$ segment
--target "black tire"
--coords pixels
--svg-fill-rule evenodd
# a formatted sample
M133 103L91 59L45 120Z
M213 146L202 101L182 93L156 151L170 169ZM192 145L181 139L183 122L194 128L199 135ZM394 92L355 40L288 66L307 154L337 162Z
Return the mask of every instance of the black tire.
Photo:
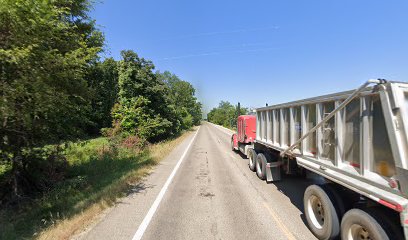
M257 156L256 161L256 172L259 179L264 180L266 179L266 163L267 163L265 155L263 153L259 153Z
M368 209L365 211L372 215L383 228L388 236L393 239L398 240L403 240L405 239L402 226L398 223L400 223L400 218L399 213L392 211L394 210L383 208L385 207L372 207Z
M321 187L317 185L311 185L305 191L303 200L304 206L304 210L306 218L309 228L314 235L319 239L323 240L332 239L336 238L340 232L340 223L338 215L332 199L330 197L330 192L329 194Z
M231 142L231 149L232 151L236 151L236 150L234 146L234 141L232 137Z
M255 150L254 149L250 149L248 154L249 162L249 168L251 171L255 171L256 169L256 162L257 154Z
M383 240L396 239L395 236L391 236L392 238L389 237L380 222L375 218L373 214L369 213L369 211L364 211L360 209L350 209L344 216L341 223L341 236L342 240L365 239L360 236L366 236L364 237L370 236L366 239L379 239Z
M340 220L347 210L347 207L345 202L341 197L338 187L337 188L334 184L328 183L321 186L326 193L327 194L328 194L336 210L338 218L339 218Z

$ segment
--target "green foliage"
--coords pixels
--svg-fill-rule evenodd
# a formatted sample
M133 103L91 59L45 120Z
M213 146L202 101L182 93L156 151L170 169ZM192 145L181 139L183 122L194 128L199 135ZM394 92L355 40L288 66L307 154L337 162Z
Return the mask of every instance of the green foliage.
M162 74L153 72L154 66L152 62L139 57L132 51L122 51L122 60L118 61L110 58L101 61L98 56L102 51L104 36L95 26L95 22L87 14L92 5L93 0L44 0L38 1L16 0L0 0L0 125L0 186L6 186L0 189L0 203L12 192L17 203L26 195L31 196L48 190L64 179L67 169L64 156L59 152L48 151L47 145L59 146L60 143L80 138L86 138L100 133L103 129L112 136L118 135L130 139L136 138L141 147L147 141L153 142L169 138L201 122L201 105L194 96L195 90L191 84L168 72Z
M156 73L157 77L163 81L170 89L169 93L169 97L171 100L173 105L176 106L177 116L181 120L183 129L189 129L193 125L199 125L202 118L202 106L195 96L195 90L193 86L188 82L184 81L180 79L175 75L167 71L162 73L158 72Z
M121 104L115 105L115 106L112 112L113 118L120 121L120 125L124 135L137 135L142 138L150 140L155 139L159 139L163 137L168 134L168 132L172 125L172 123L166 119L163 118L159 115L155 114L154 109L150 108L151 104L150 100L142 96L138 96L140 97L135 97L128 100L122 100Z
M101 138L100 138L68 144L64 151L69 167L65 173L66 177L53 188L45 192L38 197L29 202L25 202L18 211L12 207L0 208L0 239L29 239L33 238L33 234L62 220L67 219L74 215L82 212L93 204L102 200L109 204L113 204L116 198L124 195L129 188L134 187L129 185L128 182L141 177L139 170L153 165L155 162L147 151L138 152L131 148L125 147L119 142L113 142L106 138Z
M111 111L112 108L116 102L118 97L118 73L117 62L112 58L108 58L101 62L97 62L91 66L86 78L88 82L92 96L91 104L92 106L90 114L90 118L92 122L89 130L88 128L88 132L93 134L97 134L101 128L106 128L111 127L112 122Z
M196 117L201 114L201 104L197 103L196 99L194 96L195 90L189 82L182 81L175 76L166 71L164 74L157 73L153 73L154 67L153 63L142 58L132 51L122 51L122 59L118 64L118 77L119 92L118 104L113 108L112 115L114 121L119 123L124 135L136 135L150 141L156 141L164 139L179 133L184 129L189 129L193 124L197 124L201 118Z
M2 86L4 90L8 90L10 86L26 91L27 97L32 101L42 96L36 96L37 87L45 87L42 92L49 94L46 90L61 92L65 95L82 97L86 92L85 84L82 77L88 62L96 57L96 53L100 50L101 45L90 45L87 35L94 34L93 23L82 19L70 20L71 13L69 8L43 1L38 2L22 1L3 1L0 7L2 17L0 27L3 34L0 42L1 48ZM78 29L78 24L88 28ZM12 104L7 98L2 101ZM16 92L22 94L25 92ZM55 96L51 94L50 98Z
M79 136L83 133L84 125L88 124L86 113L89 109L88 99L89 93L84 76L91 62L95 60L103 45L103 35L95 28L94 23L87 15L89 0L32 1L18 0L0 0L0 88L1 92L0 103L1 108L0 119L2 127L0 131L0 147L3 159L11 161L17 157L29 161L29 158L22 158L22 153L24 149L35 147L73 137Z
M232 128L236 126L237 119L238 115L238 108L227 101L221 101L218 107L214 108L207 114L207 118L210 122L227 127ZM245 108L241 107L239 116L240 115L244 115L248 113L248 112L247 108Z
M129 177L139 176L135 171L154 162L143 148L147 141L158 141L174 136L200 122L201 118L201 105L194 96L195 90L191 84L168 72L162 74L153 72L154 66L152 62L139 57L132 51L123 51L121 61L108 58L102 61L98 58L104 43L104 36L95 26L95 22L87 15L93 0L0 0L0 206L0 238L11 239L31 238L41 227L46 227L58 220L71 216L82 211L92 204L107 196L111 196L112 201L127 189ZM112 138L101 138L68 145L68 141L86 138L99 133L103 128ZM56 217L60 212L65 215Z
M129 50L121 52L122 60L118 62L119 82L119 106L113 110L113 116L114 120L119 122L125 134L130 134L137 135L151 141L163 139L171 134L176 124L170 121L174 109L168 107L168 90L164 84L159 80L153 72L154 66L152 62L139 57L135 52Z

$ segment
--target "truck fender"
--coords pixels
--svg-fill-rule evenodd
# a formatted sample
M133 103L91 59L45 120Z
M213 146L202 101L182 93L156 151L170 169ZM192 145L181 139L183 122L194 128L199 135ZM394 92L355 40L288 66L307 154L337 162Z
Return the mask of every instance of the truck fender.
M281 179L281 169L280 171L281 162L267 162L266 167L266 182L269 183L270 183L282 180Z
M265 154L266 160L267 160L266 167L266 182L269 183L270 183L282 180L281 179L281 168L282 162L280 161L272 161L272 156L269 154Z

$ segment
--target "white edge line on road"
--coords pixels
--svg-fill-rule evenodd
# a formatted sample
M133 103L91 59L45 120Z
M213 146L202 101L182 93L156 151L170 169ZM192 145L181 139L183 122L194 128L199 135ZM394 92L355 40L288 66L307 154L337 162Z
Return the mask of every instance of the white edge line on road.
M143 235L147 228L158 207L172 180L190 148L200 128L201 127L199 127L194 136L174 168L167 180L163 186L155 200L149 210L132 239L133 240L140 240L143 236Z

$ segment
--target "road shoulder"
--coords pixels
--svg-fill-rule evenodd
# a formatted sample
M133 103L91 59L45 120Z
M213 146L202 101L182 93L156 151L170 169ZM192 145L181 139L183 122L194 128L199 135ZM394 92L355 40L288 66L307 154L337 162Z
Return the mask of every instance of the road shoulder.
M96 221L79 234L73 237L72 239L130 239L132 238L156 197L177 163L184 151L195 134L196 131L192 132L176 147L172 150L170 154L161 161L158 165L154 167L150 174L137 184L128 192L127 196L117 200L117 203L113 207L106 210L100 215Z

